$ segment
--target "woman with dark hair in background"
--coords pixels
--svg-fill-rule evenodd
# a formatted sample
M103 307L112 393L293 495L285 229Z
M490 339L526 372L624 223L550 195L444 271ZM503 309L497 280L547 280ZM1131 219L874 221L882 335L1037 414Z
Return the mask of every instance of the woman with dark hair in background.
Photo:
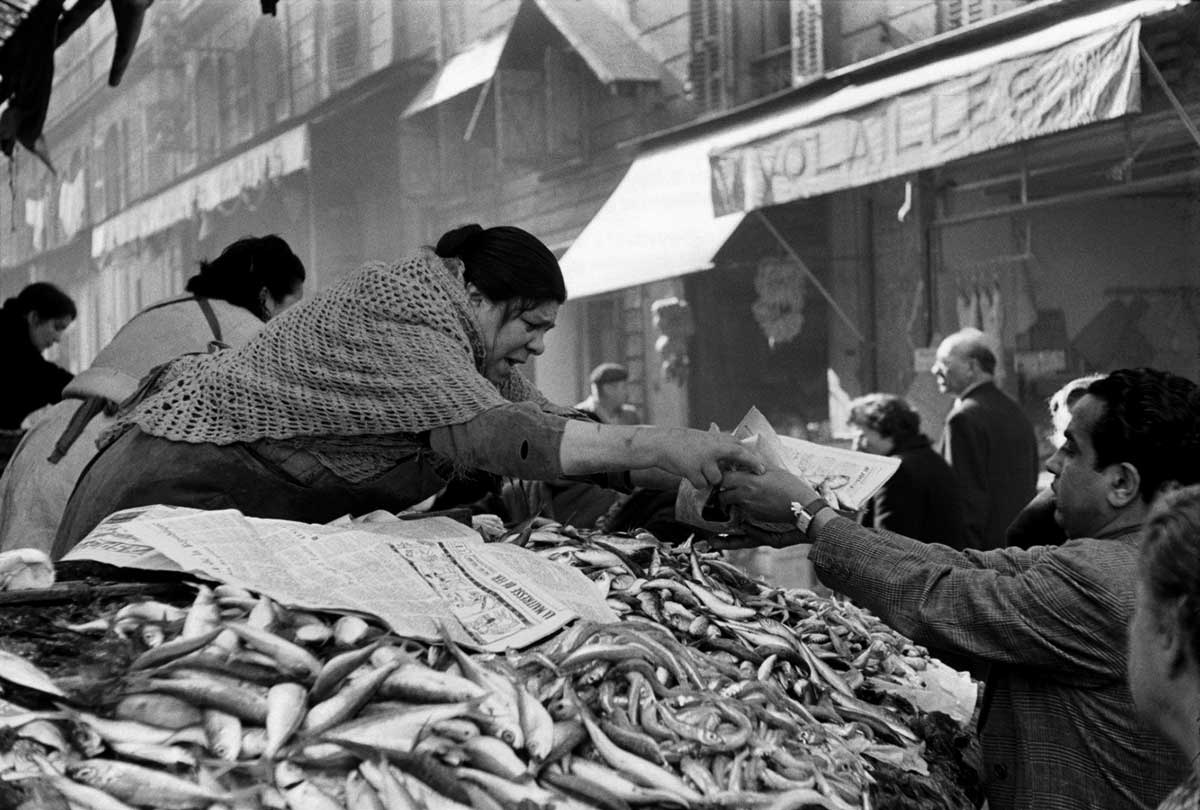
M931 446L929 438L920 432L920 417L903 398L890 394L874 393L853 399L848 422L855 431L854 449L874 454L899 457L900 465L896 472L871 500L863 519L864 525L878 529L884 529L928 542L937 542L957 547L966 535L958 482L948 464Z
M0 429L13 431L21 429L24 419L39 408L61 401L63 389L73 376L69 371L45 358L42 353L56 344L77 315L76 306L69 296L53 284L38 282L27 285L16 297L7 299L0 310L0 343L3 347L0 371L7 380L4 394L0 398Z
M519 366L541 353L567 291L556 258L540 240L519 228L470 225L447 232L433 249L424 249L396 264L373 263L271 322L242 349L175 361L103 441L109 443L85 473L71 498L52 553L59 558L109 514L119 509L157 503L213 509L235 508L247 515L318 523L380 509L397 512L429 500L470 470L537 480L567 475L637 472L603 477L607 483L675 485L682 475L703 486L720 481L724 462L761 470L759 458L731 437L693 430L610 425L567 418L574 411L551 405L519 372Z
M100 352L90 367L65 386L63 401L26 435L0 481L0 550L30 547L49 551L71 492L88 462L97 454L96 439L112 422L117 406L137 390L140 379L154 368L183 354L203 352L211 348L243 346L268 320L301 298L306 274L303 264L284 239L275 235L242 238L228 245L215 260L200 262L199 272L187 281L187 293L152 305L131 319Z

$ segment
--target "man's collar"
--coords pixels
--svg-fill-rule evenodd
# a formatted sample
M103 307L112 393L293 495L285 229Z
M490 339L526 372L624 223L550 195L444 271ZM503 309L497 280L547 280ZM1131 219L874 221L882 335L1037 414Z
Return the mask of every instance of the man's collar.
M969 394L985 385L989 384L993 382L993 378L985 378L969 385L956 397L960 401L966 398Z

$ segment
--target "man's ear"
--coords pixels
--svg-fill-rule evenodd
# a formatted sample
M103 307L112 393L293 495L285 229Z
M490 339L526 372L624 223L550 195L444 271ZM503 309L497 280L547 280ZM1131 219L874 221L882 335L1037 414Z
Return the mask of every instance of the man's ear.
M1119 509L1127 507L1136 500L1141 498L1140 487L1140 474L1136 467L1126 461L1110 465L1107 471L1109 488L1108 499L1111 506Z

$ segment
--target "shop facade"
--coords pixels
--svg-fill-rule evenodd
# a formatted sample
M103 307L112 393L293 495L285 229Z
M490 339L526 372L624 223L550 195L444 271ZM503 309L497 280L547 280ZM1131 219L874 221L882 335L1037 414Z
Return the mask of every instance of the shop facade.
M1001 359L1001 384L1039 423L1045 423L1045 397L1072 376L1128 365L1154 365L1196 378L1198 360L1194 300L1200 285L1195 236L1198 140L1190 116L1197 111L1193 65L1195 9L1176 3L1137 2L1056 20L1038 19L993 41L930 47L923 60L890 71L885 59L830 75L831 89L761 111L749 110L647 142L617 189L563 258L570 291L588 305L644 278L645 307L670 294L686 300L693 317L689 379L677 382L671 415L682 424L731 426L750 405L758 405L783 431L825 440L835 434L848 397L876 390L904 394L920 409L926 431L936 438L950 400L937 392L929 367L939 338L965 325L990 333ZM644 347L662 339L648 315ZM646 366L652 373L667 359L650 350Z

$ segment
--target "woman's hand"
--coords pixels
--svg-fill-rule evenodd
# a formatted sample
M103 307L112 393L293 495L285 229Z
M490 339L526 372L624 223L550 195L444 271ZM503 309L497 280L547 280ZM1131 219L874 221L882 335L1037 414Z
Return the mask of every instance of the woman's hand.
M766 468L760 457L728 434L684 428L608 425L578 420L566 420L560 452L562 471L566 476L621 469L641 470L655 468L688 480L698 488L720 484L724 470L738 468L759 472Z
M726 473L721 485L721 502L725 505L738 505L750 517L763 521L780 522L790 522L794 520L791 508L793 502L806 504L819 495L802 479L782 468L769 468L761 475L733 471Z
M756 473L765 470L765 465L759 456L730 435L717 432L682 428L656 429L662 433L657 444L658 454L654 466L688 479L697 489L721 484L727 469L747 469Z

